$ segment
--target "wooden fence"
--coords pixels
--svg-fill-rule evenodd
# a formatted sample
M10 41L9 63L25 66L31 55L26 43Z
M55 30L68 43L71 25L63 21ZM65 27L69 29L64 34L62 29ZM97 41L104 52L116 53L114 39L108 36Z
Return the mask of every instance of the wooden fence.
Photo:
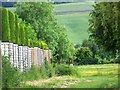
M32 63L36 66L38 66L42 64L44 61L46 57L47 62L48 60L49 62L52 57L52 55L51 50L44 50L37 47L31 48L27 46L19 46L16 44L11 43L7 42L0 42L1 44L0 43L1 47L0 45L1 49L1 54L4 56L8 56L9 59L12 66L13 65L15 67L16 67L21 71L23 71L27 69L31 68Z

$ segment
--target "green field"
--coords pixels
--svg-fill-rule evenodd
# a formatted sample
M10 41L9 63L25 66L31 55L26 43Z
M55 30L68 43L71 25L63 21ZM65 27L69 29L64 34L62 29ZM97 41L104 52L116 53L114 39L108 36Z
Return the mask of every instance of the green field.
M55 5L55 9L53 9L57 12L70 11L83 10L89 10L93 9L92 4L93 6L94 2L80 2L76 3L71 3L63 4Z
M78 71L79 75L77 76L58 76L47 79L42 79L38 80L30 81L25 82L24 85L25 87L38 88L117 88L118 86L118 64L104 64L100 65L88 65L78 66L74 66L74 68Z
M75 43L80 43L85 39L87 39L89 35L88 34L87 29L88 31L88 23L89 25L88 20L89 18L88 13L83 13L79 14L74 14L60 15L57 16L58 20L62 26L63 24L67 29L67 34L72 42Z
M88 21L90 17L89 14L89 12L78 12L80 13L66 14L60 15L56 15L56 17L58 20L58 22L62 25L63 25L68 29L67 33L70 39L74 44L78 43L82 43L83 40L88 38L89 36L88 31L89 23ZM55 12L71 11L84 10L91 10L93 9L92 4L93 6L93 2L82 2L78 3L71 3L65 4L55 5Z

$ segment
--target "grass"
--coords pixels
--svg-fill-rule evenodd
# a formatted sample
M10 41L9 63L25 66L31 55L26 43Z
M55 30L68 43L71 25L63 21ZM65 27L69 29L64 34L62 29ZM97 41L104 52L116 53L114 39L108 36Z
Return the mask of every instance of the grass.
M75 3L71 3L63 4L59 4L55 5L55 10L54 8L55 12L61 12L68 11L72 11L85 10L92 10L93 9L92 4L93 6L94 2L79 2Z
M101 65L90 65L74 66L74 67L78 72L79 75L77 76L55 76L51 78L47 79L42 79L38 80L30 81L25 82L24 87L37 88L118 88L118 64L105 64Z
M90 17L89 14L89 12L80 12L78 13L66 14L60 15L56 15L56 19L57 18L59 23L64 26L68 29L67 34L71 41L75 44L80 43L80 44L84 41L82 40L88 39L89 35L87 31L89 27L89 23L88 21ZM87 10L91 10L93 9L92 5L94 5L94 2L80 2L76 3L72 3L62 4L55 5L55 12L59 12L72 11L76 11Z
M70 86L67 88L117 88L118 86L118 79L117 75L111 75L107 76L109 75L105 75L103 76L96 76L86 77L82 82L78 82L78 83Z
M56 16L58 20L58 22L62 25L64 25L67 29L68 30L67 33L68 36L72 42L76 44L77 43L82 43L83 40L88 38L89 35L87 31L89 26L88 20L90 17L89 18L89 13L87 12L85 13L78 14L80 13L76 14L72 14L62 15L58 15Z

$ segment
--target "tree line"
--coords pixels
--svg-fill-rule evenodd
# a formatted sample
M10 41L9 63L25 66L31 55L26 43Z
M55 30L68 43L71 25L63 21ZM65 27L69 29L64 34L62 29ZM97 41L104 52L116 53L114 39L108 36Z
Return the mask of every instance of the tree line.
M67 29L60 25L59 24L56 18L55 19L54 10L54 5L53 3L41 2L21 2L23 3L18 3L15 5L16 9L16 12L15 12L19 17L20 18L27 23L30 23L36 34L36 36L38 40L42 40L46 42L49 48L50 49L52 50L53 58L54 58L53 61L59 63L65 63L69 61L69 60L73 60L74 56L74 47L70 40L69 39L66 33Z
M48 49L48 48L47 44L43 41L41 41L36 38L36 34L34 30L30 24L28 22L28 24L24 21L18 18L18 16L12 12L2 7L0 8L2 9L0 9L2 13L2 41L5 42L9 42L14 43L20 45L32 47L36 47L35 46L39 47L43 49Z

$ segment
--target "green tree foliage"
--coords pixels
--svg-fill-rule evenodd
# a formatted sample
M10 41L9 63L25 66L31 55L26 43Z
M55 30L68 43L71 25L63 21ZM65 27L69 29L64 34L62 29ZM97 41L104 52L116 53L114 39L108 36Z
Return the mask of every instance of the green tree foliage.
M27 2L25 3L17 3L16 6L16 12L22 20L26 20L25 21L28 25L29 23L33 26L32 27L35 31L37 35L37 39L40 40L45 41L47 43L48 47L48 48L52 50L52 53L54 57L57 61L58 62L65 60L68 60L70 57L70 59L74 58L73 56L74 52L74 48L67 36L66 33L66 29L59 25L54 15L53 5L52 3L40 2L29 3ZM38 45L38 42L31 42L32 45Z
M2 9L2 17L3 15L2 20L2 41L6 41L4 42L9 41L10 41L10 30L9 21L8 10L4 8L0 9L1 11Z
M97 61L98 60L104 63L103 61L105 57L106 59L106 60L110 61L111 58L115 58L112 54L112 52L108 51L110 52L105 51L103 47L104 46L99 45L98 46L94 40L85 40L83 41L81 46L83 47L87 47L92 51L93 55L92 57L94 61ZM94 63L93 62L93 64L94 64Z
M24 27L21 23L20 25L20 45L24 45L24 37L25 39L24 34Z
M90 22L90 26L89 30L91 34L90 36L96 40L94 41L98 43L98 44L103 46L106 51L112 51L114 55L115 54L116 54L117 49L119 54L120 50L120 19L119 21L120 17L120 2L102 2L100 3L96 3L94 7L94 11L93 9L90 15L91 17L92 18L88 21Z
M95 62L92 58L92 54L93 54L89 48L87 47L82 47L78 49L76 53L76 57L78 57L74 60L75 64L81 65L88 64L93 64Z
M8 13L9 17L9 21L10 29L10 42L11 42L15 43L16 39L15 34L16 36L15 29L16 31L15 24L15 17L14 13L13 13L10 11L8 11L9 15Z
M2 41L7 41L18 44L19 45L23 45L31 47L36 47L34 46L39 47L42 49L48 49L48 47L46 43L40 40L39 42L37 39L37 35L35 31L31 25L30 23L26 23L26 22L18 18L18 16L12 12L4 8L1 8L2 12L2 16L5 16L3 17L2 18ZM40 42L40 46L39 44Z
M20 35L19 37L20 31L20 29L18 17L15 13L15 23L14 21L15 27L15 34L14 32L15 36L16 39L15 42L16 43L19 45L20 43Z
M98 46L96 45L95 41L91 40L85 40L83 41L81 46L83 47L87 47L91 50L93 54L93 58L95 58L95 54L96 55L98 50Z

